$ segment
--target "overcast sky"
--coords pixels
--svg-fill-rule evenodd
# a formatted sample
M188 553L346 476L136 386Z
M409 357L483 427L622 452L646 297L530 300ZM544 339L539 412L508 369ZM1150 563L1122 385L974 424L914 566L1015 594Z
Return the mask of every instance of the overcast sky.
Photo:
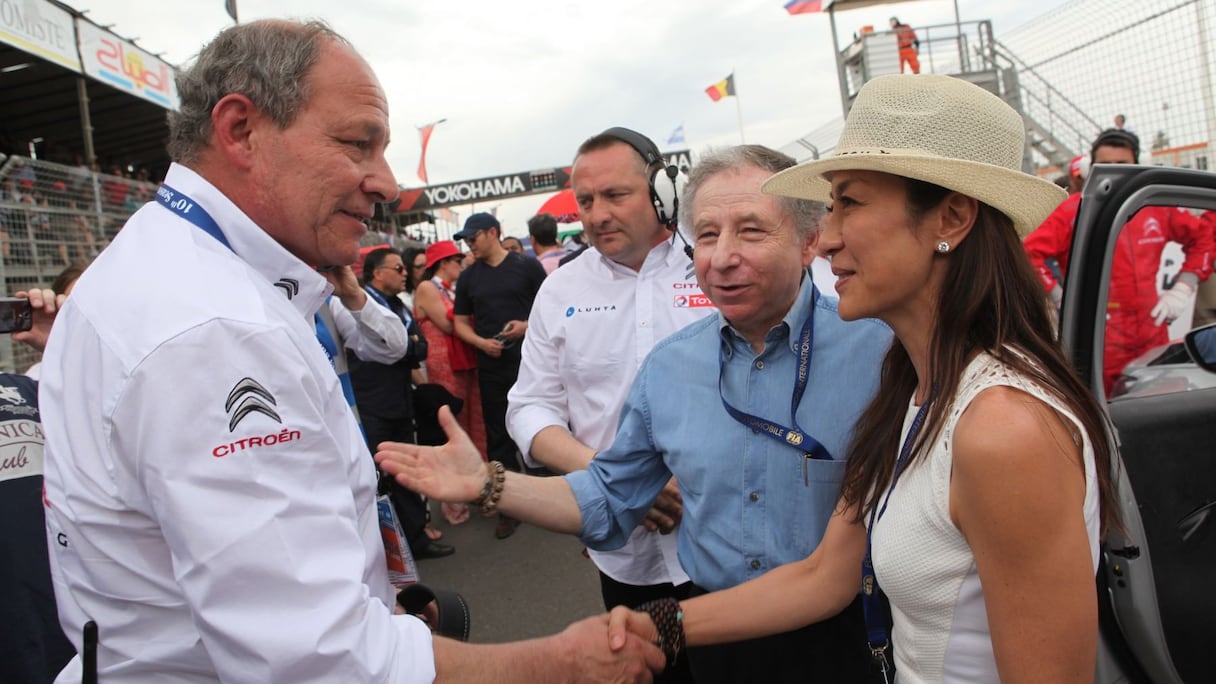
M420 148L416 126L444 117L428 148L428 171L432 184L568 164L579 142L610 125L625 125L651 136L662 148L673 129L683 124L688 148L739 142L738 110L730 97L714 104L703 89L734 71L747 142L779 147L841 114L827 14L788 16L781 0L611 0L596 2L561 0L430 0L408 3L397 0L238 0L240 21L269 17L322 18L354 44L376 71L389 98L393 142L387 154L401 186L421 185L415 174ZM202 44L231 23L222 0L67 0L93 20L177 65L188 63ZM837 26L843 45L864 24L883 30L892 14L915 26L954 22L955 1L921 0L837 13ZM990 19L997 37L1066 1L1037 0L1032 4L984 0L958 0L962 21ZM508 233L524 233L523 223L546 196L508 201L499 211Z

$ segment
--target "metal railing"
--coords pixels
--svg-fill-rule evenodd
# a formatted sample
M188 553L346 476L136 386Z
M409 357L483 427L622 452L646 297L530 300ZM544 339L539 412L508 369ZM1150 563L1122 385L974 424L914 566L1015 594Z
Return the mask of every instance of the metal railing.
M5 295L34 288L45 288L69 265L87 263L109 243L132 213L152 198L156 187L152 182L24 157L0 157L0 276L3 280ZM39 358L37 352L4 336L0 341L0 371L22 371Z
M1056 165L1066 164L1072 157L1085 151L1103 127L1078 105L1000 41L993 40L993 49L981 56L991 68L999 71L1017 73L1011 83L1018 92L1005 94L1007 98L1014 96L1032 137L1031 145L1047 164Z

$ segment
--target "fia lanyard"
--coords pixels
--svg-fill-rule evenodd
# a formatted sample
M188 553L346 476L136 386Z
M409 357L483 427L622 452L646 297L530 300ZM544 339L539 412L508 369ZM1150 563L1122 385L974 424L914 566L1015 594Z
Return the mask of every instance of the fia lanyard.
M900 451L886 496L880 507L871 508L870 521L866 531L866 548L862 566L862 604L869 648L886 682L888 669L886 653L889 647L888 630L881 606L882 593L877 581L872 559L872 541L874 526L883 516L897 482L908 464L915 444L935 395L937 391L932 391L929 398L917 412Z
M395 313L406 327L408 329L411 319L403 304L399 311L395 311L389 304L385 297L377 290L369 285L364 287L365 292L373 299L384 307Z
M819 295L817 288L812 283L812 302L798 340L798 365L795 383L791 398L791 428L740 410L730 404L723 391L723 379L725 368L725 355L724 346L720 346L719 353L720 372L719 377L719 393L724 408L730 416L740 423L777 441L802 450L804 454L803 466L804 484L808 484L807 463L810 459L832 460L828 450L816 439L797 425L796 413L808 384L813 348L815 305Z
M172 188L165 183L157 189L156 200L159 204L208 234L231 251L236 252L217 223L206 210L186 195ZM338 354L338 347L331 333L318 314L314 314L314 321L317 339L326 352L332 366Z

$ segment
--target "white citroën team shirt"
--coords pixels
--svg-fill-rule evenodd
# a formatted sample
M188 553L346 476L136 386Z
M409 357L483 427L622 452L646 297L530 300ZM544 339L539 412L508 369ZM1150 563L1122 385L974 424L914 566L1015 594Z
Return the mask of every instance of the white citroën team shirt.
M517 382L510 391L506 426L530 465L540 465L529 454L533 437L548 425L569 426L573 436L599 452L612 444L621 410L639 366L656 343L716 310L695 282L689 257L666 241L652 249L638 272L607 259L594 248L553 272L545 280L533 304ZM638 526L624 547L613 551L588 551L599 569L618 582L641 586L670 582L677 585L689 581L677 558L678 530L665 536Z
M315 336L313 316L332 289L314 270L284 250L213 186L185 167L173 165L165 182L208 211L225 233L234 251L167 209L152 203L139 210L81 279L57 319L44 361L41 402L46 433L46 492L48 536L61 624L79 650L83 623L91 619L99 626L98 666L101 682L432 682L435 675L430 633L420 620L391 612L395 596L388 579L377 517L374 466L332 367ZM79 657L60 674L59 682L80 682ZM355 317L363 327L382 308L372 305Z

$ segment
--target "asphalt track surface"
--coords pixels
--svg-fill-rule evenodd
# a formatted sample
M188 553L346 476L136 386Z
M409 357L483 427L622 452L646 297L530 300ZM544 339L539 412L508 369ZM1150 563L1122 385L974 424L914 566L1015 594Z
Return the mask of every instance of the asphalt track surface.
M444 535L442 542L456 546L455 554L443 558L419 560L420 582L433 587L459 591L469 604L471 619L471 642L494 643L532 638L557 633L574 621L604 612L597 571L593 563L582 555L583 546L576 537L554 533L522 523L513 535L502 541L494 537L495 519L482 517L474 511L468 522L455 526L448 525L432 501L432 522Z

